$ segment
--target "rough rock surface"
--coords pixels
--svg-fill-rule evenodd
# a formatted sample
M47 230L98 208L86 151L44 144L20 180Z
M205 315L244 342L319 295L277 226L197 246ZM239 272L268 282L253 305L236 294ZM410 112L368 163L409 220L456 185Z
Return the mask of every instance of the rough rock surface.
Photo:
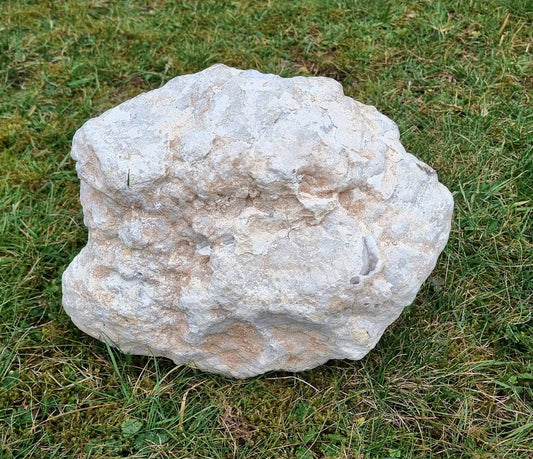
M205 370L241 378L276 369L297 371L317 366L333 358L360 359L375 346L384 331L413 300L422 283L428 277L448 239L453 203L451 194L438 180L435 171L402 148L396 124L375 109L344 96L341 85L329 78L285 78L216 65L196 74L177 77L159 89L142 94L85 123L74 136L72 150L81 184L81 199L89 235L88 243L63 274L63 306L78 328L129 353L165 356L179 364L188 363Z

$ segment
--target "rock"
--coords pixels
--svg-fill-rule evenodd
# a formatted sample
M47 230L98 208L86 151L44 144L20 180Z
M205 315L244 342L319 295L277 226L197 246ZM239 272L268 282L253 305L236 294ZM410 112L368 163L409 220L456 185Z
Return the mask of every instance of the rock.
M414 299L419 288L431 272L449 237L453 200L449 190L438 182L436 172L403 149L396 124L375 109L344 96L341 85L332 79L303 77L285 78L216 65L196 74L177 77L161 88L140 95L85 123L74 135L72 153L80 180L85 225L89 228L89 241L63 274L63 306L77 327L129 353L170 357L175 362L239 378L248 377L272 370L301 371L334 359L360 359L374 347L384 331Z

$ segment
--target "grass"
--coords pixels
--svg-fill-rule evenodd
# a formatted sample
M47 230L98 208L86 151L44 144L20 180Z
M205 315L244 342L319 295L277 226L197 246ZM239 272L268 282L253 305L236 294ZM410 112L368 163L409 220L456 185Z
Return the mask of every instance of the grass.
M533 9L527 0L394 1L302 0L181 1L81 0L50 1L6 0L0 2L0 458L34 458L203 458L403 458L407 457L480 458L527 458L533 456L533 336L532 329L533 279L533 134L531 39ZM275 373L240 382L174 365L167 360L124 355L78 331L61 308L61 273L87 241L78 197L79 185L69 153L73 133L85 120L141 92L158 87L174 76L198 71L216 62L285 75L326 75L341 81L348 95L374 106L398 122L406 148L434 167L455 196L456 205L451 239L432 275L415 300L367 357L358 362L338 361L299 374Z

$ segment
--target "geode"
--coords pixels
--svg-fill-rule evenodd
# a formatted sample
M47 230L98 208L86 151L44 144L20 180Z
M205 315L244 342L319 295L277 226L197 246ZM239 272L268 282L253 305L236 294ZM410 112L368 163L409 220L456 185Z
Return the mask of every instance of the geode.
M63 274L63 307L80 329L129 353L169 357L173 362L239 378L248 377L272 370L301 371L334 359L360 359L374 347L385 330L414 299L420 287L432 270L449 237L453 203L451 193L439 182L435 171L402 148L396 124L375 109L345 96L340 84L326 77L283 77L216 65L196 74L176 77L160 88L140 95L86 122L74 135L72 153L80 180L84 222L90 231L87 244Z

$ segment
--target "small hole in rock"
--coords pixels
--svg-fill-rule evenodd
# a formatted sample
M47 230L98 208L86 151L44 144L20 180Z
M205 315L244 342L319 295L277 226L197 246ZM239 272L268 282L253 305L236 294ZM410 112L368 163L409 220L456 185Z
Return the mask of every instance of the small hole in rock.
M364 236L363 240L362 263L360 274L361 275L365 276L371 273L376 268L378 261L378 257L373 246L370 242L370 238Z

